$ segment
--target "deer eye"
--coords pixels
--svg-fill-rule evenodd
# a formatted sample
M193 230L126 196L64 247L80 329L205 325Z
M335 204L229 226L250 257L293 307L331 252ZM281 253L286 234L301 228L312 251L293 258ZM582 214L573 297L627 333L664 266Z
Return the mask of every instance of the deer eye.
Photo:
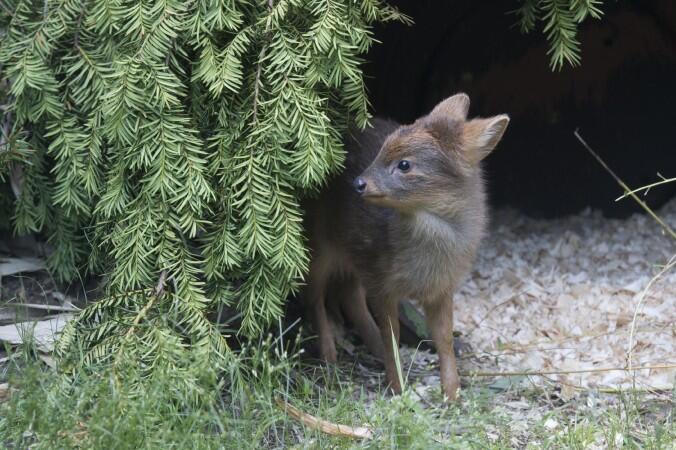
M397 167L400 171L404 172L408 172L410 169L410 162L406 160L402 160L398 163Z

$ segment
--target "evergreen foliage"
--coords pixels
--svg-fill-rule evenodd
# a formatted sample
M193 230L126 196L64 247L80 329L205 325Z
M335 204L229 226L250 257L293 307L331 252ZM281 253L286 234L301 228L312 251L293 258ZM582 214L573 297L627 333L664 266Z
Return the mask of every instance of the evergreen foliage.
M373 42L372 23L405 18L380 0L146 0L8 0L2 10L0 63L6 88L2 123L6 144L0 155L4 175L8 169L21 171L13 223L16 233L44 232L53 250L48 261L51 271L62 281L77 279L84 271L105 275L107 297L91 306L65 330L60 349L65 353L76 342L87 362L116 362L116 355L136 353L132 359L149 368L190 346L213 362L228 352L224 339L205 315L217 303L233 303L243 314L242 332L254 336L281 313L283 300L296 288L309 262L301 227L300 193L315 190L341 166L344 157L341 136L350 122L364 127L370 116L361 68L362 56Z
M528 33L534 30L538 21L544 22L543 31L549 43L550 66L554 70L560 70L566 62L572 66L579 66L581 59L580 44L577 38L578 25L588 18L600 19L602 14L601 8L602 0L520 0L522 5L514 12L518 15L521 33Z

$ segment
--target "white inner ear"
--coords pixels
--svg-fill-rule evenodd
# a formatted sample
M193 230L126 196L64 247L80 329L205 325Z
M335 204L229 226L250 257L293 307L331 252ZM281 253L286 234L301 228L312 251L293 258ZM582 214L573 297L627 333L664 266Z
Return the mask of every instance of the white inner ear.
M485 158L496 146L502 137L506 129L509 122L509 117L504 114L488 118L476 118L466 123L463 131L464 137L464 148L466 157L472 162L477 162Z
M489 151L493 150L502 137L506 129L509 122L509 117L506 115L500 115L490 119L490 121L478 138L476 143L478 148L482 149L484 151Z

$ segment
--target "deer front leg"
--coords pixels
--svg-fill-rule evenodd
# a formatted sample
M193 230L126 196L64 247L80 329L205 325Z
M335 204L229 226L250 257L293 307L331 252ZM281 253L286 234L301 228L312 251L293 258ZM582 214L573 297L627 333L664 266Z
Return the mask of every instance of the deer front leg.
M388 299L382 300L374 301L370 304L375 316L380 332L384 346L384 360L386 372L386 376L390 389L396 394L401 394L402 388L396 363L395 352L398 353L400 332L399 328L398 301Z
M441 381L443 391L449 401L454 401L457 397L460 387L460 383L455 356L453 348L453 301L451 295L446 298L434 299L437 301L424 305L427 323L437 350L439 358Z

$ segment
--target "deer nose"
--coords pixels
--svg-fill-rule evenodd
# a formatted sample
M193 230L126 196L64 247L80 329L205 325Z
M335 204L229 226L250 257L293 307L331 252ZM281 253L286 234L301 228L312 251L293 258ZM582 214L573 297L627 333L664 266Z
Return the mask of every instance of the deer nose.
M353 185L357 193L362 194L366 191L367 183L363 178L359 177L354 180L354 181Z

